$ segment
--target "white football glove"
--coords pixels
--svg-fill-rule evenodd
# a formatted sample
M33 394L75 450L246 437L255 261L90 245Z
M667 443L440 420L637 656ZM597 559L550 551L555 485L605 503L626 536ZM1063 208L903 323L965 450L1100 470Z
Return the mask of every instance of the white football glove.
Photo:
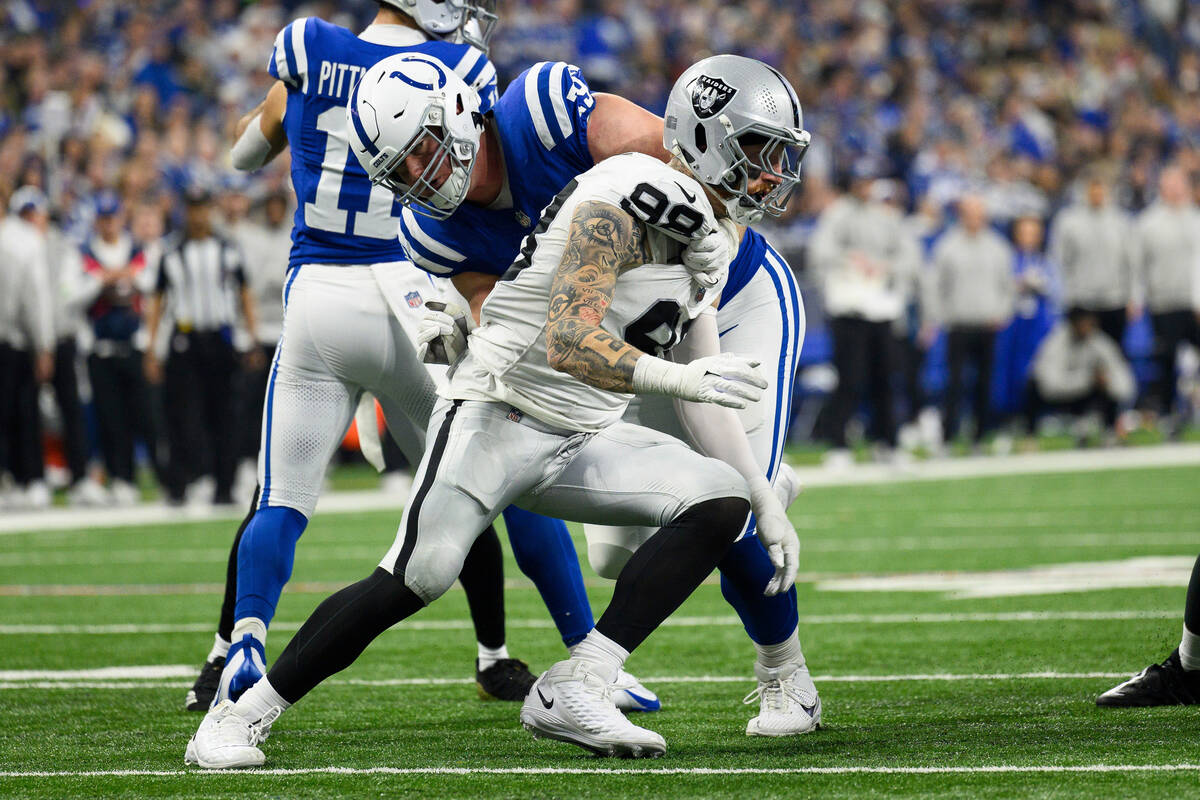
M425 363L452 365L467 351L467 338L471 330L477 327L471 314L455 304L432 300L425 303L427 310L419 326L417 335L418 357Z
M785 511L774 489L765 477L756 477L749 482L751 506L756 518L757 534L775 568L775 573L764 590L764 595L773 596L788 591L794 584L798 568L799 542L798 536Z
M715 229L705 225L687 244L681 256L683 265L692 275L693 281L707 289L718 285L737 251L738 245L736 224L727 219L721 219Z
M636 363L632 382L635 394L664 394L695 402L706 402L730 408L740 409L759 400L768 383L757 370L758 361L732 354L722 354L696 359L687 364L678 364L648 355L641 356Z

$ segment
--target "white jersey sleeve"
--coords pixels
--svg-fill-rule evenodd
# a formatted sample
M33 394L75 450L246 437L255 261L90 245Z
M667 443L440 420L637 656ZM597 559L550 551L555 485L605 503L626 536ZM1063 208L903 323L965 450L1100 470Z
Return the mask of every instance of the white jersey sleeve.
M484 303L480 327L471 334L468 354L455 373L446 394L454 399L482 399L504 402L549 424L569 430L597 431L619 420L632 395L599 389L549 366L545 337L551 285L566 250L571 219L580 203L593 200L621 208L644 223L651 261L623 271L616 281L613 302L601 324L603 330L643 351L661 356L678 342L693 319L714 301L725 281L708 290L695 283L680 262L682 230L715 223L712 209L701 187L693 179L644 154L627 154L610 158L577 178L548 206L537 229L528 238L517 260Z

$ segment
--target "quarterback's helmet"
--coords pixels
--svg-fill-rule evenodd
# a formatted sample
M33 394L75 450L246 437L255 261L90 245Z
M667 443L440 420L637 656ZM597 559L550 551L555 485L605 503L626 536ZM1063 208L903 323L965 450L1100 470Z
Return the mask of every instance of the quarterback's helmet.
M722 197L730 217L742 224L756 223L765 214L780 215L800 179L800 164L811 137L803 128L801 108L795 91L778 71L759 61L735 55L718 55L704 59L686 70L672 87L665 111L664 147L680 157L692 174ZM764 173L779 181L768 192L751 193L748 185Z
M421 29L432 36L466 42L486 51L498 20L495 10L497 0L383 0L387 4L397 8L411 17Z
M483 126L478 95L454 71L433 57L418 53L405 53L387 57L369 68L352 90L347 109L347 131L351 147L373 184L385 186L413 210L441 220L450 216L467 195ZM406 160L415 156L421 173L413 175Z
M464 12L466 3L462 0L383 0L387 4L397 8L412 18L420 28L431 35L442 38L455 34L460 28L464 20Z

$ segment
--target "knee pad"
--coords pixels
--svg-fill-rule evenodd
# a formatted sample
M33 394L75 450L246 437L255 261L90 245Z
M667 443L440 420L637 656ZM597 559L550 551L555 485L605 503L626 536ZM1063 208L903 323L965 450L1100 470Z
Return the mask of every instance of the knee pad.
M601 577L615 580L633 553L648 539L655 533L657 529L637 526L611 526L584 524L584 532L588 547L589 562L595 572Z
M467 552L452 544L443 543L436 546L416 547L410 557L401 575L395 575L427 605L443 595L461 575Z

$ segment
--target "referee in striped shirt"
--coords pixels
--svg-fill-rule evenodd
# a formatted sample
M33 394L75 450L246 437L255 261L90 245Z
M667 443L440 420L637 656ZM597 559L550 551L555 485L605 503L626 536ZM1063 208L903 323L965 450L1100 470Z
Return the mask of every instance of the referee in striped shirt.
M167 488L169 503L182 503L187 486L206 474L215 478L214 503L230 504L236 463L236 406L233 384L238 362L232 338L239 306L252 341L257 337L253 299L247 285L241 253L233 244L215 234L211 225L212 201L208 193L194 189L186 194L185 226L179 238L167 245L158 265L157 279L147 318L150 341L145 355L147 379L154 383L162 381L169 449ZM160 362L163 335L166 352L165 370Z

